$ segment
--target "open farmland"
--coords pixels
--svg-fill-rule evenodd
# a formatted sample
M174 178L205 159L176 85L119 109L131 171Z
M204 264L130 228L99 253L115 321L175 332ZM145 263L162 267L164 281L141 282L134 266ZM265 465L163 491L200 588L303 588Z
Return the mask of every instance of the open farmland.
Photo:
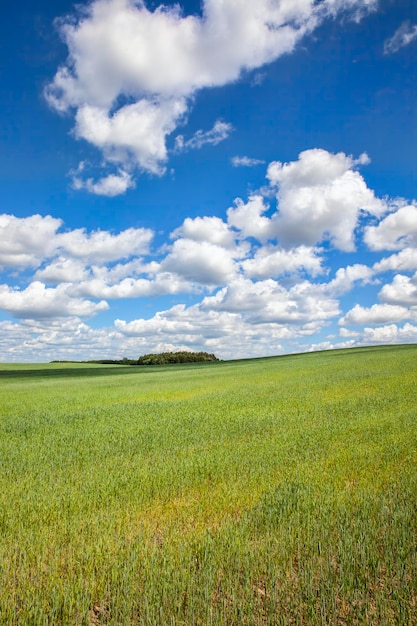
M417 346L357 349L235 362L159 367L68 365L0 365L0 624L10 625L164 625L375 624L417 624L417 429L416 416Z

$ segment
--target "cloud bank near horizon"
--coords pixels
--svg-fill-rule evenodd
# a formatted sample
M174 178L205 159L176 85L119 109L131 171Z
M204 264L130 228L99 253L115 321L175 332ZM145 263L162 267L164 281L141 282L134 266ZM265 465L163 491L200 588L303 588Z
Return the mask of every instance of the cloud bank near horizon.
M164 246L156 248L152 229L132 228L116 233L106 231L66 230L60 218L37 215L21 218L8 214L0 215L0 235L5 244L0 256L3 282L0 286L0 308L10 319L1 321L0 359L8 361L136 356L143 352L176 349L205 349L221 357L256 356L307 349L312 338L336 323L337 333L314 345L312 349L417 340L417 202L376 197L359 170L370 161L365 154L357 158L341 153L333 154L319 148L301 152L297 160L287 163L275 161L266 166L267 185L245 199L237 198L232 206L225 208L224 217L210 216L189 217L165 238ZM146 318L118 319L112 312L117 300L175 295L177 303ZM376 288L379 303L344 310L343 298L347 293ZM367 247L376 260L370 264L346 262L358 245ZM340 267L331 273L327 256L337 255ZM94 324L86 320L104 315L111 322Z

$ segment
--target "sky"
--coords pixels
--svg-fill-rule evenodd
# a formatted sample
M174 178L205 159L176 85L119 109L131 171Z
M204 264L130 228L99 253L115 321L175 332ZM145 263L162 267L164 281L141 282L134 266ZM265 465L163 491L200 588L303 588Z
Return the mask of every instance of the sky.
M358 346L417 342L417 4L412 0L184 0L162 4L157 0L97 0L75 4L68 0L22 0L4 7L0 28L0 202L0 362L136 358L151 351L204 350L224 359L246 358Z

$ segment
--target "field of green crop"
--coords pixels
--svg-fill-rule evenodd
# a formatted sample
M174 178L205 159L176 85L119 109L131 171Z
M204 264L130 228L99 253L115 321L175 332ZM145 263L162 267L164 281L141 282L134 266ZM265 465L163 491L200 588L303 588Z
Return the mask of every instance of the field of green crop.
M25 626L94 625L180 626L331 625L417 625L417 345L358 349L235 362L157 367L69 365L0 365L0 624Z

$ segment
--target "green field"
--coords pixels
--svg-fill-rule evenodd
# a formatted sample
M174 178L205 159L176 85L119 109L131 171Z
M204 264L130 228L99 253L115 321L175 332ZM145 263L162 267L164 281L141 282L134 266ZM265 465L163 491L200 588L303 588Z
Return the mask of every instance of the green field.
M98 624L169 626L327 624L417 625L417 345L358 349L223 363L154 367L70 365L0 365L0 624L25 626Z

